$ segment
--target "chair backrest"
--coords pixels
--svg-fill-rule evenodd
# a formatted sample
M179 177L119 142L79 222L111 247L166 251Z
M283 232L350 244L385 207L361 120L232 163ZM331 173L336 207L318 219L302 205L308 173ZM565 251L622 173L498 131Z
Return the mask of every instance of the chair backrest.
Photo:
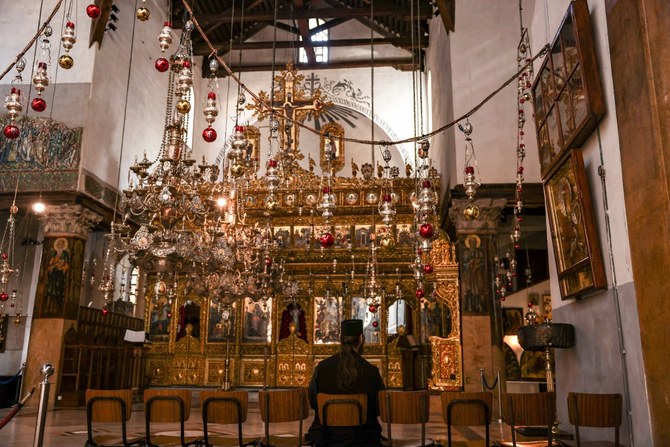
M469 426L484 425L488 426L491 421L491 410L493 402L493 396L491 392L454 392L446 391L441 394L442 413L445 423L449 423L449 415L451 420L451 425L460 426ZM484 405L487 409L486 411Z
M335 427L356 426L365 424L367 419L367 394L363 393L359 394L334 394L318 393L317 396L319 419L324 426Z
M569 421L575 428L575 433L578 447L581 443L580 438L579 427L587 427L614 428L615 434L615 444L619 446L619 428L622 422L622 398L621 394L604 394L578 393L570 392L568 395L568 411Z
M547 427L552 426L555 420L556 412L556 397L554 392L542 392L540 393L511 393L507 395L508 407L507 420L510 426L542 426Z
M132 390L128 389L118 390L105 390L87 389L85 395L87 406L87 411L90 415L90 420L94 422L122 422L122 412L125 411L125 421L130 420L132 408Z
M185 421L189 419L191 406L191 391L184 389L148 389L144 391L145 411L150 422L181 422L181 412L179 400L183 402L184 415L183 420Z
M409 424L428 423L430 412L430 394L426 391L391 391L385 390L379 392L379 397L380 415L382 422L396 424Z
M259 391L259 402L262 421L271 423L300 421L306 419L309 415L309 405L307 388L296 388L294 389L283 389L263 390Z
M223 391L217 390L215 391L202 391L200 395L202 415L205 420L209 423L224 424L234 424L238 423L238 407L239 409L240 422L246 422L248 411L248 392L244 391Z

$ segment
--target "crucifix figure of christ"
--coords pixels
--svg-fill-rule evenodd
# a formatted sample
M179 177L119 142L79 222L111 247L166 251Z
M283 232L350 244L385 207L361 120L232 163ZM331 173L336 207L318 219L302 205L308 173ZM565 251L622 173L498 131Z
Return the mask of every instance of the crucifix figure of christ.
M279 124L279 134L282 157L291 164L296 161L305 158L299 149L299 127L297 123L302 123L310 112L316 120L325 108L332 107L332 102L324 100L320 89L312 89L310 95L301 85L305 75L300 75L292 63L288 63L286 70L282 70L280 75L275 76L274 96L272 102L268 93L261 91L258 95L259 99L246 107L254 111L254 115L260 121L274 114Z

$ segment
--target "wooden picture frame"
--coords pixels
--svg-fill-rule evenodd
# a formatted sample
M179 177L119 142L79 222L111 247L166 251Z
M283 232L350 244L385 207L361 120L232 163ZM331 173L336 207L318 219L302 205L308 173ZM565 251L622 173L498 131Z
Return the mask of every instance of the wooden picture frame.
M572 0L557 34L532 86L532 93L542 180L549 176L553 166L560 160L568 149L580 146L592 132L605 111L605 106L596 59L587 0Z
M592 291L606 287L606 280L597 232L595 227L591 201L582 155L579 150L572 149L544 184L545 202L547 207L560 289L562 299L578 298Z

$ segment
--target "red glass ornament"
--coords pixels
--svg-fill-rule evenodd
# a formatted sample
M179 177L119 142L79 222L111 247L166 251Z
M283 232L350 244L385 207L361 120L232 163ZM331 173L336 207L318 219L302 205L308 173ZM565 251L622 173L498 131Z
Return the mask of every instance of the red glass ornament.
M108 309L104 308L102 310L102 314L106 316L108 313L109 312Z
M0 301L4 302L8 300L9 296L6 292L2 292L0 295Z
M505 302L504 301L507 299L505 297L501 297L501 301Z
M7 260L8 258L8 253L4 252L6 253L2 253L2 258L3 260Z
M20 131L18 127L12 124L7 124L4 128L3 132L6 138L9 139L15 139L19 137L20 133Z
M425 224L422 224L419 230L420 236L425 239L427 239L431 238L434 234L434 230L432 224L428 223L423 223Z
M161 72L165 72L169 69L170 65L169 61L166 59L161 57L161 58L156 59L155 63L155 67L157 71Z
M191 66L191 62L189 60L185 60L182 62L182 66L185 68L190 68Z
M86 13L90 18L95 19L99 18L101 14L101 10L100 7L94 4L89 4L86 9Z
M466 166L464 170L465 173L468 174L474 174L474 167L470 166Z
M328 194L332 191L330 187L326 186L327 187L323 187L322 191L324 194Z
M246 131L245 130L245 126L237 125L236 125L234 129L237 133L237 131L242 132Z
M434 270L432 265L430 264L426 264L425 266L424 264L423 270L425 274L429 274L433 273Z
M326 232L321 235L319 240L320 242L321 247L325 248L329 248L333 246L334 242L334 237L330 232Z
M172 315L170 311L168 314L167 312L167 317L170 318L171 318Z
M377 326L378 328L378 323L377 321L373 321L372 324L372 326L376 328Z
M265 257L264 261L266 266L269 267L271 267L273 262L271 258L269 257Z
M430 181L426 180L425 179L422 183L422 187L425 188L430 188L431 186L431 185Z
M73 29L75 29L75 24L73 22L69 21L66 23L66 27Z
M376 311L376 307L374 305L370 305L368 310L370 311L368 312L375 313Z
M215 100L216 100L216 93L211 91L207 93L209 94L207 95L208 99Z
M47 105L45 100L44 99L40 97L35 97L31 102L31 107L34 111L38 112L42 112L46 109Z
M10 308L14 308L15 307L15 303L12 302L10 305Z
M415 294L417 298L423 298L425 295L425 291L422 289L420 288L416 290Z
M276 168L278 165L278 164L277 160L273 159L270 159L268 162L268 166L272 168Z
M202 136L205 141L210 143L216 140L217 136L217 134L216 130L210 127L209 127L205 129L204 128L202 135Z
M384 194L383 197L383 201L386 202L391 202L392 200L391 194Z

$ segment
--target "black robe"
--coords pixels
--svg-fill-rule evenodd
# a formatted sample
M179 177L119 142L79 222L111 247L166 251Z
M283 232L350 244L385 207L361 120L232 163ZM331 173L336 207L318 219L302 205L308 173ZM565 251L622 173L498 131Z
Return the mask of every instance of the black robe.
M378 369L358 354L354 353L358 372L357 379L353 386L345 390L338 388L337 381L338 366L341 358L339 353L320 362L315 369L309 388L309 395L310 405L315 411L314 421L308 432L309 439L314 442L317 447L326 446L331 447L380 446L381 432L381 426L377 418L379 414L378 393L385 388ZM323 427L318 418L317 393L338 394L353 394L364 393L368 394L367 415L367 422L361 427Z

